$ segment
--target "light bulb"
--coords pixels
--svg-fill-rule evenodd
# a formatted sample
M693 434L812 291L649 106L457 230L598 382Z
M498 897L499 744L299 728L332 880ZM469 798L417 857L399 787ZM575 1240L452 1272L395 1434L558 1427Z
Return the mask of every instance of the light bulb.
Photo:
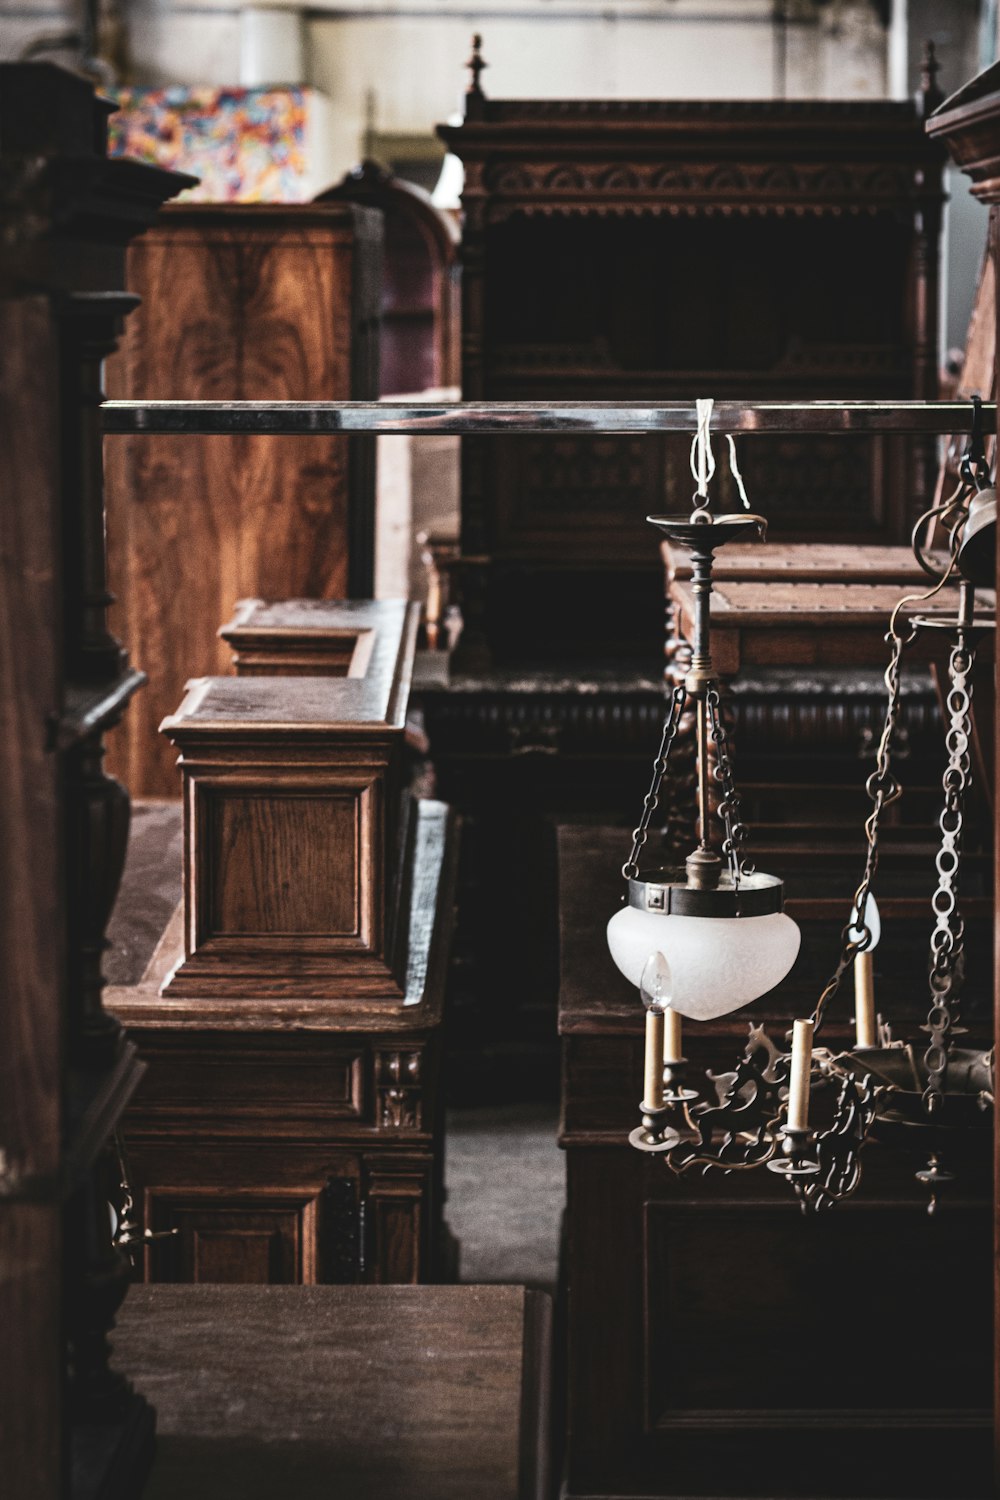
M669 1006L681 1015L698 1021L726 1015L754 1001L778 984L789 972L800 948L800 933L797 924L783 912L734 917L706 917L647 911L630 905L622 907L608 922L608 945L615 964L631 983L640 987L652 953L665 955L670 987Z
M870 942L866 951L872 952L880 941L881 933L881 924L879 911L873 894L869 890L864 907L864 925L870 933ZM857 921L857 908L855 904L851 910L849 919L852 923L849 934L851 942L857 943L863 941L863 930Z
M639 988L642 1001L647 1010L653 1007L663 1010L671 1005L672 976L669 964L662 952L657 951L650 954L641 972Z

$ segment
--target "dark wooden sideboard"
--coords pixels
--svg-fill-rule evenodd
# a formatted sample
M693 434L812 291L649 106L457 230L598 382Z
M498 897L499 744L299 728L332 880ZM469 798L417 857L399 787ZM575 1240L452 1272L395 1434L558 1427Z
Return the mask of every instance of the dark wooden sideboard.
M912 1172L923 1163L919 1151L881 1142L866 1149L862 1183L852 1200L821 1215L803 1218L789 1189L765 1170L675 1178L665 1164L630 1147L642 1086L643 1019L640 1000L609 958L603 930L621 897L622 829L565 829L560 834L562 1141L567 1153L568 1201L563 1269L568 1396L565 1500L711 1496L933 1500L990 1496L992 1335L988 1315L992 1282L990 1132L988 1124L956 1159L960 1177L933 1219ZM778 1038L814 1001L835 960L854 865L827 859L820 876L784 866L790 911L803 926L802 954L788 981L769 997L719 1022L683 1025L693 1075L729 1069L746 1043L748 1023L763 1024ZM927 994L926 954L931 924L926 890L913 875L920 856L888 862L878 882L884 937L875 955L877 996L900 1034L918 1036ZM980 1040L990 1033L991 926L987 894L969 924L968 995L977 999L969 1025ZM847 1044L853 1009L850 997L832 1013L828 1039Z

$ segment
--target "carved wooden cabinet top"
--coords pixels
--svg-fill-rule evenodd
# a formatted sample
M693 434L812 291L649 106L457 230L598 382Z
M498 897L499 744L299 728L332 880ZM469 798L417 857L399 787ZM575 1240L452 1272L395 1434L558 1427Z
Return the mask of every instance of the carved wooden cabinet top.
M748 101L481 100L477 111L460 126L439 126L438 133L466 165L466 230L516 213L607 212L609 201L628 201L632 213L695 213L731 207L741 212L830 214L876 212L941 198L940 149L925 136L919 108L913 102Z
M294 643L305 637L329 645L333 657L343 662L343 675L311 676L211 677L194 680L177 712L163 721L162 731L178 744L226 729L254 736L293 729L321 734L382 729L398 734L404 729L420 608L404 601L358 601L293 600L275 605L248 599L239 603L233 618L219 633L239 651L272 648L283 640Z
M984 203L1000 203L1000 63L995 63L946 100L927 122L927 134L946 145L955 162L972 180L970 191Z

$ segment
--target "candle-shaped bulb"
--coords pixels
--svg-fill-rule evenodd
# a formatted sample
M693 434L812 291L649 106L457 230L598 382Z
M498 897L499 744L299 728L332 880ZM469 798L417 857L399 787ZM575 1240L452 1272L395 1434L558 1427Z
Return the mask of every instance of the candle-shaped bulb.
M808 1119L814 1022L810 1019L798 1019L794 1021L787 1120L788 1129L803 1131L808 1130Z
M657 952L649 956L641 975L640 993L646 1012L643 1107L650 1110L658 1110L664 1107L664 1062L665 1016L670 1000L670 968L662 953Z
M868 892L863 909L863 923L859 922L857 903L851 908L849 936L852 943L860 943L864 940L865 929L867 929L869 939L866 950L871 953L878 944L881 936L881 924L880 915L874 895Z
M651 953L643 968L640 981L640 996L647 1010L653 1007L664 1010L670 1005L671 999L672 978L669 963L662 952Z

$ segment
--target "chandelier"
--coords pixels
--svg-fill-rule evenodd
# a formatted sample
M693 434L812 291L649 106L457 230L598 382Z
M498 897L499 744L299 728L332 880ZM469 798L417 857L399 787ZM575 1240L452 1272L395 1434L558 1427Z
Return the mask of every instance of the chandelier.
M960 1001L964 970L964 931L959 902L963 826L972 759L972 675L978 638L995 625L994 613L976 612L975 590L994 583L997 502L983 446L979 398L974 399L972 436L955 494L920 517L912 533L913 554L933 581L924 593L904 595L892 613L887 633L886 711L874 769L865 786L872 807L865 822L865 867L850 905L835 966L810 1015L796 1020L782 1048L753 1022L744 1052L730 1073L707 1074L703 1088L691 1088L682 1045L682 1018L702 1021L731 1013L761 997L787 976L799 952L800 930L783 911L783 883L751 866L710 646L710 610L714 554L730 540L765 541L766 521L754 514L712 515L707 487L714 470L708 433L712 402L700 402L691 465L698 483L691 516L649 516L648 521L691 554L694 627L690 670L671 695L651 782L625 865L626 903L608 922L608 947L618 968L638 988L647 1013L641 1122L628 1137L634 1148L662 1156L673 1172L766 1168L787 1180L805 1211L830 1207L855 1191L861 1179L861 1153L869 1139L921 1139L927 1163L914 1175L929 1190L929 1212L935 1212L939 1191L955 1177L945 1153L954 1134L986 1124L993 1102L993 1052L961 1046ZM941 633L949 643L944 733L945 759L929 951L929 1010L922 1044L899 1041L875 1008L871 957L882 930L874 892L882 814L903 792L892 767L905 651L925 632ZM683 710L694 703L697 744L698 842L681 869L639 868ZM855 1044L838 1053L822 1046L819 1034L850 970L854 976ZM919 611L951 581L959 583L957 609ZM949 537L946 561L927 551L923 538L935 524ZM749 509L730 436L730 465L744 504Z

